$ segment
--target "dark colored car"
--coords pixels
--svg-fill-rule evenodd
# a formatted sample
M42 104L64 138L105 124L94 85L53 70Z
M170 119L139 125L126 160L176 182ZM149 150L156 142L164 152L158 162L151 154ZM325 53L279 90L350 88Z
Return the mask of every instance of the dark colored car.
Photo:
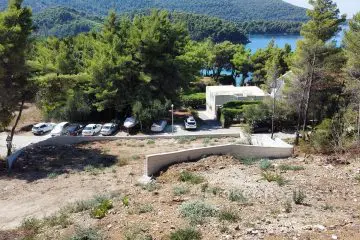
M77 124L70 124L65 130L65 134L68 136L76 136L80 135L84 127L83 125Z

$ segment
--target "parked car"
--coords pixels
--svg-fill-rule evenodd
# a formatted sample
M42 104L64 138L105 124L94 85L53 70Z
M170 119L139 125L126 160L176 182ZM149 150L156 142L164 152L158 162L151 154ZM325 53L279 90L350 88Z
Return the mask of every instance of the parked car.
M70 125L66 127L65 132L66 135L71 136L76 136L80 135L82 131L84 128L84 126L80 124L74 123L76 124L70 124Z
M31 130L34 135L43 135L43 134L48 132L54 129L55 124L51 123L39 123L35 125L34 125Z
M188 117L184 122L185 126L185 129L197 129L197 125L196 121L193 116Z
M119 126L118 124L112 123L107 123L103 125L101 130L100 133L102 135L107 136L115 134L116 131L118 130Z
M57 124L51 132L51 136L53 137L65 135L65 130L69 125L69 123L67 122L62 122L58 124Z
M130 128L134 127L138 123L135 117L130 117L126 118L126 119L123 125L124 127L129 129Z
M99 133L100 133L102 126L101 124L91 124L87 125L83 130L82 133L83 136L94 136L98 134Z
M164 130L167 125L167 121L163 120L159 120L161 121L158 121L152 124L151 129L151 131L156 132L160 132L164 131Z

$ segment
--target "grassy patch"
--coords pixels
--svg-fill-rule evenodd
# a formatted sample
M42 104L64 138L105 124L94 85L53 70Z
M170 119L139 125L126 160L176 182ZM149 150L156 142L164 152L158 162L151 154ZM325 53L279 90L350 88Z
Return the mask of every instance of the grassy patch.
M280 186L284 186L286 183L285 179L279 174L270 172L269 171L266 171L262 172L262 175L263 179L267 180L269 182L275 182Z
M149 192L153 192L160 189L162 187L154 181L152 181L146 184L139 184L143 190L147 190Z
M133 161L139 160L142 158L138 155L132 155L131 158Z
M210 138L204 138L203 141L204 146L205 145L209 145L210 144L212 139Z
M103 196L97 196L92 199L84 201L78 201L69 205L65 208L68 212L73 213L77 213L89 210L100 204L103 201L107 199L107 197Z
M153 239L152 236L147 233L148 230L147 229L136 226L137 227L132 227L126 230L124 234L124 240L151 240Z
M219 194L224 190L218 187L213 187L208 190L215 196L219 195Z
M52 179L54 179L58 177L60 175L58 173L54 172L53 173L49 173L47 176L47 178Z
M248 199L244 196L243 191L236 189L234 189L229 192L228 199L233 202L238 202L243 204L247 204L248 203Z
M180 207L180 212L182 216L190 220L191 223L196 224L200 224L204 223L205 219L209 217L213 217L217 214L217 210L212 206L207 204L207 203L200 201L190 201L192 202L187 202L183 203Z
M241 163L245 165L249 165L247 166L253 165L260 161L262 159L256 158L247 158L241 157L237 155L233 155L233 157L239 161Z
M108 199L104 199L104 200L100 202L97 206L93 208L90 214L90 216L94 218L101 219L105 217L108 212L113 206L112 201Z
M42 224L41 220L34 218L26 218L28 219L24 219L21 225L21 229L22 229L30 233L29 235L36 235L38 233L42 226Z
M123 157L119 157L117 160L117 165L121 167L124 166L128 165L129 164L129 160L128 159Z
M192 228L187 228L183 229L179 229L176 231L170 234L170 240L200 240L201 238L201 233L198 231Z
M271 162L271 161L268 160L268 159L264 159L260 161L260 169L263 170L268 170L273 168L273 166Z
M147 145L154 145L156 143L155 140L151 139L147 141Z
M360 174L358 174L355 176L355 180L359 181L360 183Z
M173 195L175 196L179 196L189 193L190 191L189 187L185 186L175 186L173 189Z
M183 136L179 137L176 139L178 144L189 144L193 141L196 141L197 139L196 137L192 137Z
M87 165L84 167L84 171L90 173L92 175L96 175L100 174L100 172L104 169L103 165L98 166L100 167L96 167L93 165Z
M182 171L179 177L179 181L184 182L188 182L192 184L199 184L204 182L206 180L201 176L188 171Z
M103 236L96 230L92 228L77 228L75 234L69 239L72 240L102 240L103 238Z
M290 200L287 200L284 205L284 208L286 213L290 213L292 210L292 204Z
M146 204L139 206L139 208L138 213L140 214L152 212L154 208L153 207L151 204Z
M291 165L285 164L283 164L279 166L279 169L282 171L298 171L305 170L305 168L301 166Z
M43 220L44 224L45 224L51 227L60 226L63 228L65 228L70 225L71 225L72 222L69 219L69 215L66 213L63 212L59 214L60 215L55 214L51 216L46 218Z
M306 194L301 190L294 190L293 193L293 200L295 204L300 205L304 204L304 201L306 197Z
M229 208L230 209L224 209L219 212L219 220L222 221L236 222L239 218L237 213L233 210Z

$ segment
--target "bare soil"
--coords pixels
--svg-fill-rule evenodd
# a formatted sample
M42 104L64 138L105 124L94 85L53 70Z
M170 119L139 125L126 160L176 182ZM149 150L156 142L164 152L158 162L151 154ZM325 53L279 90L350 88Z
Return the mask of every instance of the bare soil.
M66 226L47 226L40 229L34 239L66 239L72 236L78 227L93 227L107 239L152 239L167 239L171 232L190 226L200 231L203 239L360 239L360 160L352 158L345 162L330 160L323 156L311 156L277 160L271 160L272 166L265 171L282 177L285 185L281 186L276 182L269 182L263 178L260 162L249 160L243 161L230 156L211 156L196 162L174 165L156 179L156 184L143 186L136 183L142 175L144 155L207 145L220 144L238 141L232 137L217 140L213 139L185 139L146 141L134 140L130 141L122 140L110 142L102 142L57 148L51 147L30 150L22 155L10 177L4 172L0 172L0 239L21 239L30 233L18 227L24 219L31 217L42 218L55 213L79 200L90 200L96 195L106 195L112 199L113 207L103 219L95 219L90 216L90 210L68 214L69 222ZM227 210L239 217L233 222L220 219L216 216L206 218L202 224L194 224L182 216L179 209L182 204L196 200L207 204L219 211ZM185 171L203 177L204 183L194 184L179 181L180 174ZM293 191L301 191L306 195L302 204L294 204ZM303 167L303 171L281 170L284 164L291 166ZM242 193L241 201L231 201L229 195L233 192ZM178 186L189 190L185 194L176 196L173 190ZM124 197L129 198L129 206L124 205ZM134 238L124 238L131 233Z

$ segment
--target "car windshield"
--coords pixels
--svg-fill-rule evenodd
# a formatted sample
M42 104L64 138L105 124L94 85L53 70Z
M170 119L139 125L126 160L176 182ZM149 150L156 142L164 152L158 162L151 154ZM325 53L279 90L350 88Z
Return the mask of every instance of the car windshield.
M92 130L92 127L85 127L84 131L85 130Z
M110 129L112 127L108 126L104 126L103 129Z
M39 127L34 126L33 129L39 129Z

